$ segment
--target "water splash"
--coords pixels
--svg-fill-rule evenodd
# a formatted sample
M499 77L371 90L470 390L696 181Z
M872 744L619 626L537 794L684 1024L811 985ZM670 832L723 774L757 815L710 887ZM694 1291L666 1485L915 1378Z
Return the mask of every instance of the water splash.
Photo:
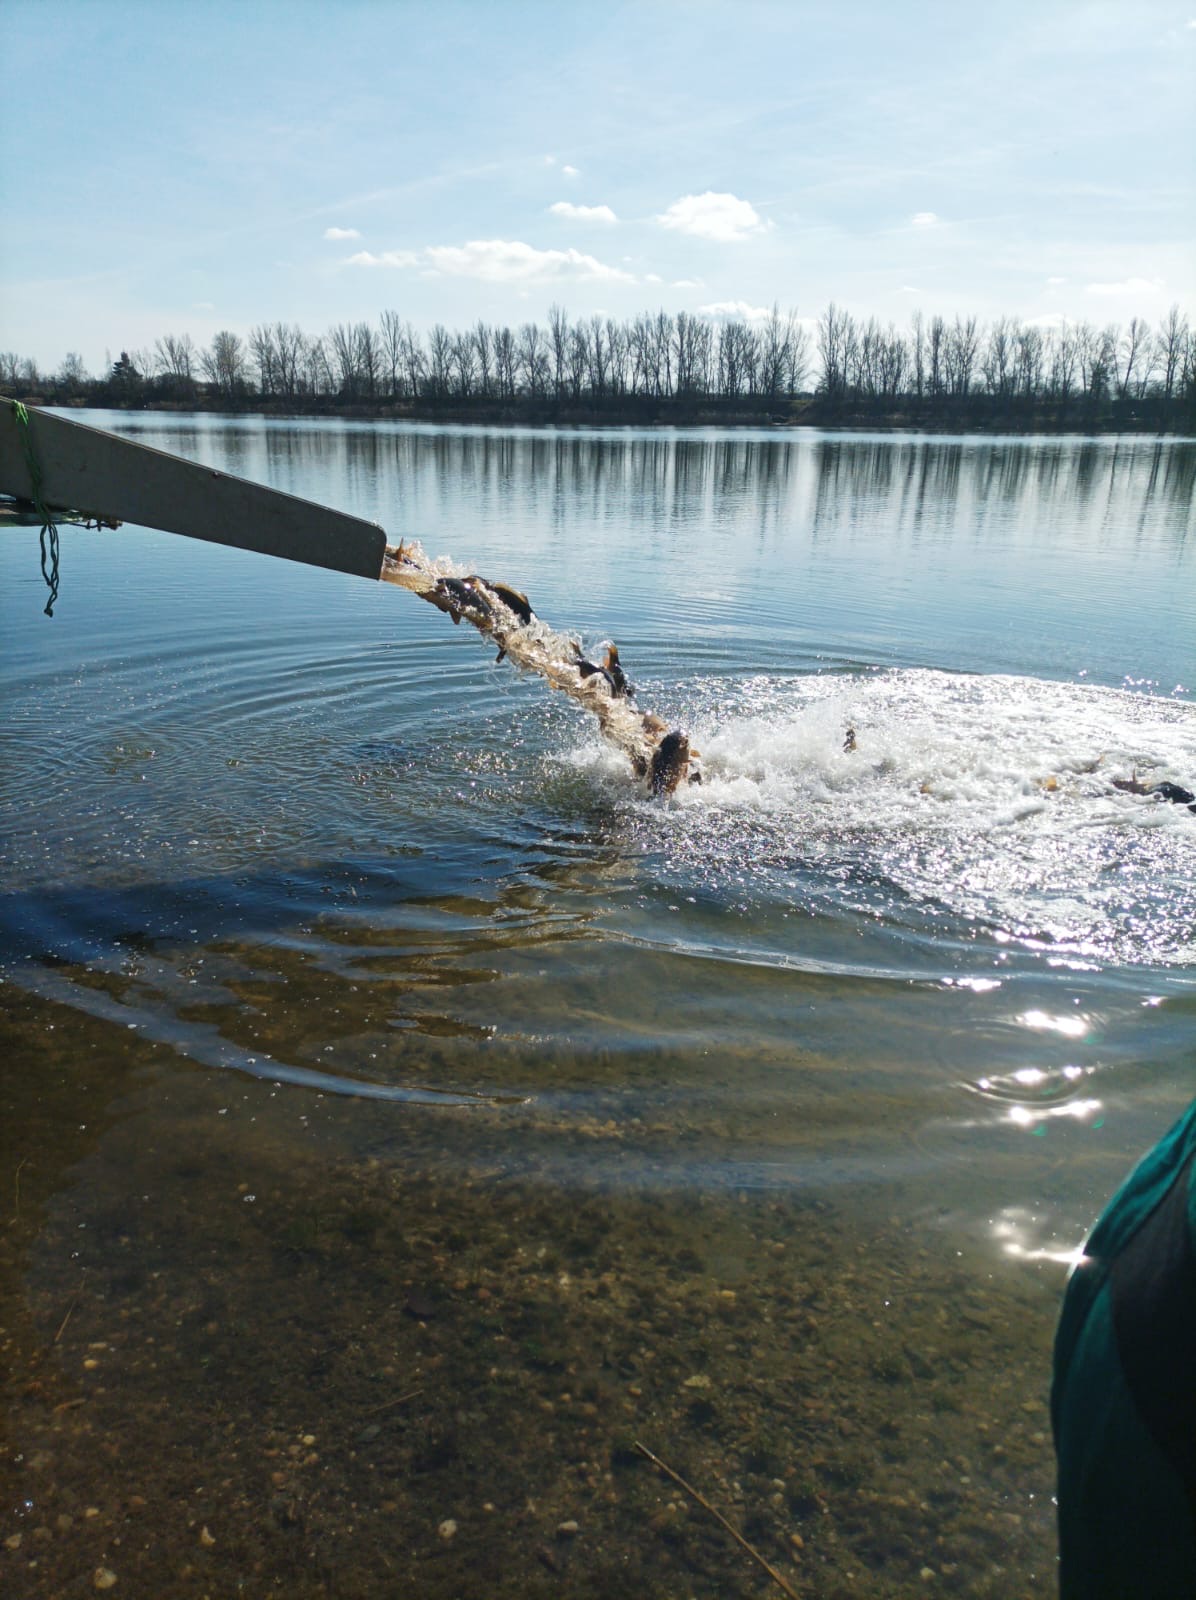
M763 902L790 896L796 907L835 894L841 902L910 925L936 919L1081 965L1110 959L1196 963L1196 821L1186 807L1118 790L1111 780L1133 772L1190 785L1196 772L1196 711L1188 704L1118 690L1008 676L967 676L920 669L793 679L755 677L739 684L696 681L681 688L704 753L703 787L682 789L669 815L633 801L636 831L644 847L660 851L678 874L713 888L732 881ZM608 757L590 747L572 757L613 792L618 778ZM855 751L843 748L846 727L856 729Z

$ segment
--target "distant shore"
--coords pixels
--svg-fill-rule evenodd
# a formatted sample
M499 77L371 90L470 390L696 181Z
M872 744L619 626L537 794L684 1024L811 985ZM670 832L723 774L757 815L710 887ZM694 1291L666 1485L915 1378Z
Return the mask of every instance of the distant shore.
M933 434L1029 434L1086 433L1095 435L1133 433L1196 436L1196 408L1189 402L1157 396L1091 403L1086 396L1064 402L977 395L933 398L899 397L896 402L867 397L832 399L818 395L755 402L750 398L628 396L599 405L518 398L514 403L483 399L343 399L327 396L264 399L258 395L126 398L109 394L71 395L32 393L10 395L27 403L79 410L116 410L287 418L317 418L477 425L491 427L675 427L810 428L851 431L909 431Z

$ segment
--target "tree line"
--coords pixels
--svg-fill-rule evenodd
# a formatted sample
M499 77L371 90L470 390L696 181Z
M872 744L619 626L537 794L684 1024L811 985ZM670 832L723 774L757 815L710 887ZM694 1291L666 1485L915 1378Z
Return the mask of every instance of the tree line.
M187 333L163 335L151 348L123 352L102 374L91 375L75 352L48 375L28 358L0 352L0 392L57 404L553 420L752 420L977 425L1190 428L1196 411L1196 334L1176 304L1153 329L1142 317L1100 327L1086 321L1045 327L1004 316L982 326L975 317L914 315L907 329L861 318L831 303L812 326L776 306L760 317L714 317L662 310L621 321L609 316L572 320L561 306L551 306L545 326L530 320L517 328L480 321L459 331L437 323L425 335L390 309L373 322L340 323L313 337L291 322L259 323L246 337L222 329L202 348Z

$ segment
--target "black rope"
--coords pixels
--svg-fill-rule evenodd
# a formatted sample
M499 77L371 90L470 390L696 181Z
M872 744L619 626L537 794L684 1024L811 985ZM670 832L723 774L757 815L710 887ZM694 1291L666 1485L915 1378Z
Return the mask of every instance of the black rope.
M59 580L59 537L57 525L43 498L41 469L32 441L27 410L20 401L14 401L14 410L17 420L22 426L22 443L31 484L33 504L42 520L40 539L41 571L50 594L43 612L48 617L53 617L53 607L58 598Z

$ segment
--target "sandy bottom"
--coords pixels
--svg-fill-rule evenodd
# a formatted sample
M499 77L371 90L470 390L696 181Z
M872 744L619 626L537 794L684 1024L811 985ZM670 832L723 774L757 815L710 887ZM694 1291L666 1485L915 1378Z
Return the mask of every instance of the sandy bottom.
M0 1588L12 1595L254 1596L728 1596L781 1592L706 1511L637 1451L642 1442L698 1489L803 1596L1054 1594L1053 1469L1045 1394L1060 1272L996 1274L977 1244L885 1212L883 1192L700 1192L588 1180L564 1191L526 1160L480 1155L477 1112L366 1107L196 1071L169 1053L68 1014L23 1003L6 1027L8 1060L34 1061L49 1018L70 1071L23 1072L3 1090L0 1340L3 1373ZM590 1147L619 1162L621 1130L597 1123L562 1135Z

